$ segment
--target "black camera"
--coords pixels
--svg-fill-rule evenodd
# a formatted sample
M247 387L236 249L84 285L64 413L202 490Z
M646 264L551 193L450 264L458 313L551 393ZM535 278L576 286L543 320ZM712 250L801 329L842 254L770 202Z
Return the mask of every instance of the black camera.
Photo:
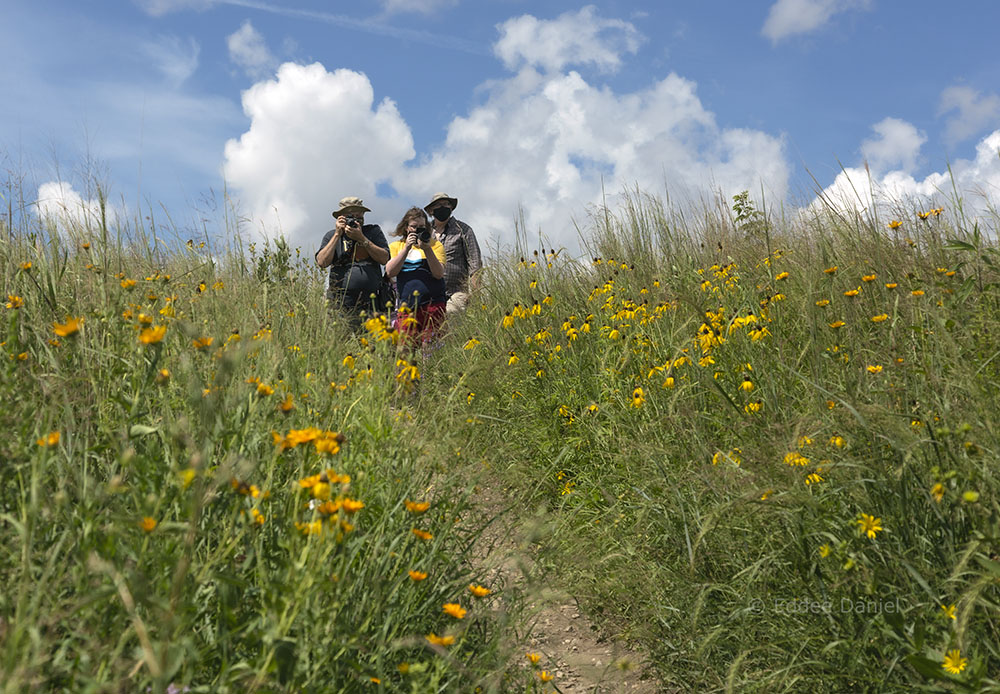
M418 234L418 240L422 243L429 243L431 239L431 234L429 229L425 227Z
M358 217L352 216L345 216L345 223L347 227L353 227L360 226L360 221Z

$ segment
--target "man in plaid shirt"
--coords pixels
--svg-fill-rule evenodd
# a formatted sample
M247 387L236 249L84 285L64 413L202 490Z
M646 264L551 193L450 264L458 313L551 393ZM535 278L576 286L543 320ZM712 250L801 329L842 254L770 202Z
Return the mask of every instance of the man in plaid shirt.
M443 193L436 193L424 210L432 216L434 229L438 238L445 248L446 262L444 269L444 277L448 299L446 311L451 314L464 310L468 303L470 290L476 290L478 283L477 274L482 267L481 253L475 234L469 225L453 217L452 214L458 203L458 199Z

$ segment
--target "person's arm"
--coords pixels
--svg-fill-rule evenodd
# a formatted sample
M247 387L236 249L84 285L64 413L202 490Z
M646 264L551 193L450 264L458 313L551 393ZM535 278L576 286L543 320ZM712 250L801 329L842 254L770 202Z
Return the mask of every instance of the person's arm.
M396 277L401 270L406 257L410 250L416 242L416 234L409 234L406 239L405 243L401 243L398 252L385 264L385 274L389 277Z
M343 215L337 218L333 235L326 245L317 252L316 257L317 264L322 268L329 266L332 262L335 256L337 245L347 229L346 224L346 217Z
M430 272L435 279L441 279L444 275L444 263L445 259L443 246L439 241L434 244L427 242L419 245L427 260Z
M390 255L384 234L379 226L375 225L370 231L374 240L370 239L366 239L366 250L369 256L379 264L384 265L389 261Z
M471 227L466 224L463 232L462 237L469 274L469 290L478 290L479 274L482 268L481 252L475 235Z

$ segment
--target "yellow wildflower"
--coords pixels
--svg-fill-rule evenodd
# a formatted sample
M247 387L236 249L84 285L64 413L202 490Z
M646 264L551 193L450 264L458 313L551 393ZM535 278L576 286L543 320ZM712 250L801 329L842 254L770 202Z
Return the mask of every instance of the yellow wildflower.
M463 608L457 603L445 603L443 606L443 611L447 614L457 619L463 619L467 612L467 610Z
M67 316L66 322L62 324L53 321L53 329L57 336L62 337L67 337L78 333L83 325L83 318L78 318Z
M961 657L960 650L958 649L953 649L948 652L942 662L943 669L952 674L959 674L967 667L967 659Z

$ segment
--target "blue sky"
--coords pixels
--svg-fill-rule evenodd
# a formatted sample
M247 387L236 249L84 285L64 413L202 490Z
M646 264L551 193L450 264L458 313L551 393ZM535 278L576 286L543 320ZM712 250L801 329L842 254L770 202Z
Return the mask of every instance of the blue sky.
M875 189L854 202L869 206L916 195L938 203L949 165L974 208L1000 203L1000 64L994 49L1000 6L992 2L961 3L946 11L939 3L874 0L771 0L759 3L529 2L514 0L365 0L354 3L246 0L126 0L85 3L54 0L6 7L0 43L8 69L1 74L0 163L24 177L25 195L46 213L92 209L95 179L107 187L118 213L131 218L140 204L185 231L207 220L212 233L223 188L240 211L248 235L282 233L306 249L316 244L330 224L330 213L340 196L361 195L373 210L370 220L392 226L406 208L444 190L461 199L456 215L474 226L485 243L512 243L514 218L520 207L531 235L540 229L553 244L576 248L574 221L584 221L588 206L631 186L691 200L748 189L790 209L810 206L822 186L828 200L854 188ZM867 160L876 185L860 180Z

